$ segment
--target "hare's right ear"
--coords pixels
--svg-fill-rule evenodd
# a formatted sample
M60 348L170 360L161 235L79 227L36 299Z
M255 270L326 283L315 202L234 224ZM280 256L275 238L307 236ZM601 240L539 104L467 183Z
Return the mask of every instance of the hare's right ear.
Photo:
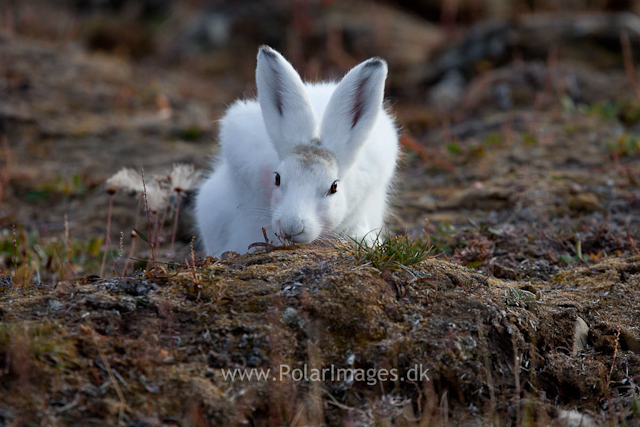
M378 115L383 110L383 98L385 81L387 74L387 65L385 61L379 58L371 58L350 70L336 88L330 99L325 111L320 130L322 144L336 155L341 175L344 175L354 162L360 149L372 131Z
M262 46L259 50L257 59L256 80L258 91L258 97L267 131L281 159L285 157L295 145L310 143L317 135L315 117L310 105L304 85L299 75L288 61L278 52L267 46Z

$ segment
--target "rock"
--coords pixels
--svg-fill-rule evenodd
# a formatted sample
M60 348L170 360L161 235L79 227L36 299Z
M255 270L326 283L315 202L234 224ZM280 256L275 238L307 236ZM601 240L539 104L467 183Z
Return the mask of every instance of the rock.
M0 289L4 288L9 289L13 289L12 279L11 275L6 274L8 275L0 275Z
M566 410L561 410L557 418L561 426L568 427L596 427L596 425L592 418L575 410L568 411Z
M223 252L220 257L221 260L227 260L239 257L240 255L240 254L234 251L225 251L227 252Z
M596 195L592 193L583 193L573 196L571 196L569 200L569 206L572 210L586 212L596 211L601 209L601 205Z
M188 23L184 31L188 40L191 45L199 50L205 50L208 48L219 48L225 46L229 41L231 37L232 21L232 17L227 14L218 12L211 11L199 15Z
M136 304L134 299L130 297L123 297L119 299L106 297L107 296L94 294L90 295L83 299L81 303L90 309L97 310L114 310L123 313L133 312L136 308Z
M505 82L501 82L496 85L492 90L492 97L495 102L500 109L507 110L511 109L513 106L512 92L510 86Z
M293 327L298 326L302 328L304 325L304 320L299 316L298 312L295 308L291 307L287 307L283 312L282 317L283 323L289 326Z
M640 340L636 338L633 334L623 329L620 334L621 341L627 349L632 351L637 354L640 354Z
M157 285L155 283L151 283L145 280L140 281L120 280L115 280L117 281L105 283L106 287L111 295L120 294L127 294L133 296L138 296L147 295L157 289Z
M572 353L573 356L576 356L586 347L588 338L589 327L585 321L581 318L577 316L574 328L573 346Z
M430 91L428 97L428 102L436 108L444 110L450 110L454 108L458 105L464 94L466 83L464 77L459 71L454 69L447 72L444 76Z
M416 16L393 7L375 2L355 2L351 5L346 3L326 14L312 24L317 35L324 34L328 29L341 28L343 33L348 37L359 40L358 47L363 57L377 55L385 58L395 70L401 69L407 71L402 73L402 78L414 83L418 83L414 78L425 71L425 61L445 45L448 40L446 33L437 25ZM400 78L398 75L391 78ZM417 66L419 70L413 70ZM372 20L373 15L376 19Z
M63 305L59 300L52 298L50 300L49 298L48 305L50 310L56 312L60 311L63 307Z

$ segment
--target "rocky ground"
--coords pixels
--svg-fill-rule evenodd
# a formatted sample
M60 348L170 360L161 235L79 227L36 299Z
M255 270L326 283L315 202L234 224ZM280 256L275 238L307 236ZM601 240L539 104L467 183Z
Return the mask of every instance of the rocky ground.
M432 258L414 267L382 273L330 248L302 248L199 264L196 273L183 270L110 279L86 279L61 282L54 290L5 293L2 304L4 371L2 409L3 422L40 422L45 424L114 423L119 419L127 425L281 425L285 424L414 425L552 424L574 407L597 420L614 419L632 426L637 418L638 337L637 332L638 258L613 258L560 273L546 282L515 282L488 277L447 261ZM401 378L418 365L428 377L377 383L373 380L299 381L276 374L283 364L297 370L328 367L396 370ZM271 368L276 381L231 381L223 379L223 368Z
M414 265L377 269L340 244L303 246L218 260L191 253L188 206L185 199L175 259L193 261L168 264L170 232L163 233L155 269L146 242L138 238L130 268L120 277L131 242L130 229L147 230L134 198L120 193L114 197L110 255L104 277L99 277L109 200L102 183L121 167L144 167L146 175L165 174L175 162L187 162L204 169L215 150L216 121L228 103L240 95L253 93L250 73L209 73L89 51L79 44L14 36L0 38L0 131L2 135L0 188L0 425L217 425L240 424L263 425L639 425L640 323L640 138L638 134L640 107L619 52L596 42L587 58L571 43L548 57L529 56L511 61L481 57L457 74L444 69L436 76L408 54L389 60L404 76L389 83L390 104L402 126L405 151L395 187L390 229L434 246L429 258ZM364 381L224 380L224 368L271 368L317 368L394 369L404 378L415 365L425 368L428 378L370 383ZM470 38L433 59L435 71L455 49L469 48ZM511 27L480 35L509 33ZM117 250L121 230L125 250ZM171 229L170 211L164 228Z

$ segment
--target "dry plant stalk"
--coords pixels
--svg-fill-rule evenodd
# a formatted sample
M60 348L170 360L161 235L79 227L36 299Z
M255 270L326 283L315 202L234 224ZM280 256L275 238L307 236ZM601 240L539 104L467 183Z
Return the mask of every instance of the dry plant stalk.
M115 191L111 192L110 190L109 195L109 202L108 211L107 226L105 240L105 248L100 270L99 276L102 277L104 276L104 272L106 261L107 255L110 248L110 232L111 224L112 208Z
M159 222L159 228L157 232L156 233L156 248L158 251L162 242L160 239L163 238L164 241L164 226L166 218L168 211L168 206L163 209L163 210L161 218Z
M619 345L619 339L621 331L621 330L620 326L618 326L616 335L616 339L614 349L614 353L611 367L608 374L607 379L607 386L609 385L611 376L612 375L615 364L616 359Z
M193 236L190 242L190 249L192 264L192 273L194 284L198 285L200 282L197 276L196 266L195 261L195 257L194 242L197 237L198 236ZM187 265L189 265L188 263L187 261Z
M640 100L640 85L638 81L634 64L633 55L630 40L628 35L624 30L620 34L620 40L622 49L624 64L625 71L627 75L629 81L633 89L637 99Z
M12 258L14 266L14 276L17 280L22 275L22 283L25 288L32 278L37 269L36 267L31 268L28 264L28 259L25 259L25 253L23 252L21 256L21 266L18 265L18 244L16 232L15 224L12 224L12 236L14 248L14 254ZM20 283L19 279L17 283Z
M155 249L159 249L159 232L160 216L159 212L155 212L157 213L154 213L154 221L153 234L150 238L151 242L152 242Z
M426 233L427 239L427 247L429 247L431 246L430 239L430 221L427 217L425 220L425 227L424 232Z
M256 242L251 244L248 248L249 250L255 247L264 247L267 253L271 252L274 250L290 250L295 248L295 242L287 238L282 238L281 235L276 235L280 241L281 245L277 246L269 241L265 227L262 227L262 231L265 242Z
M615 402L611 396L610 387L610 379L613 372L614 367L618 349L620 332L620 326L618 326L617 330L615 346L614 347L614 353L611 366L609 371L607 372L605 366L601 367L602 376L603 382L606 384L603 388L604 395L604 399L609 403L608 408L609 416L613 423L612 425L618 425L616 421L618 412L615 407Z
M63 281L66 280L66 274L64 264L64 260L61 254L60 248L59 245L56 244L55 249L59 259L61 271L61 278Z
M174 255L174 248L175 242L178 226L179 215L181 200L181 191L176 191L176 211L175 211L173 227L171 243L170 254L170 260L172 260Z
M640 250L639 250L630 234L631 233L627 233L627 237L633 249L636 253L639 257L640 255Z
M65 242L67 253L67 259L70 260L71 258L71 251L70 236L68 219L68 215L66 213L64 216Z
M149 243L151 248L153 265L155 265L155 250L152 238L151 228L150 213L148 202L146 187L144 176L144 170L142 166L140 166L141 173L142 177L143 189L143 194L145 205L148 224L149 239L150 239Z
M193 165L185 164L174 164L171 172L169 176L171 184L171 188L176 197L176 204L173 222L173 227L171 240L170 259L173 259L175 242L178 229L182 194L186 191L192 190L197 188L202 178L202 172L196 171Z
M13 262L17 273L18 263L17 265L18 252L18 248L16 235L16 231L15 224L12 224L12 235L14 247L14 253Z
M123 251L124 237L124 232L121 231L120 234L119 250L118 255L117 262L114 267L113 271L113 275L115 276L118 268L119 267Z
M66 251L67 261L68 268L74 278L76 277L75 273L73 269L72 260L72 253L70 237L70 232L68 220L68 216L66 213L64 216L65 238Z
M9 148L7 136L2 134L2 147L4 154L5 164L3 169L0 173L0 200L2 200L9 186L9 182L11 174L11 153Z
M131 232L131 243L128 256L122 271L121 276L125 276L130 262L135 253L135 248L138 236L135 230L138 228L140 212L142 203L142 198L138 198L138 205L136 209L136 216L134 229Z

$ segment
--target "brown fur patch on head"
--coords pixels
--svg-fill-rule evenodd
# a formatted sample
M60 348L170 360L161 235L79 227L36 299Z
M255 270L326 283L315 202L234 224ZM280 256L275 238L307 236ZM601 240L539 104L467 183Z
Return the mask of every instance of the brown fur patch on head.
M292 151L292 155L298 157L304 165L309 167L317 163L322 164L327 167L337 167L337 162L334 155L329 151L316 145L305 145L297 145Z

